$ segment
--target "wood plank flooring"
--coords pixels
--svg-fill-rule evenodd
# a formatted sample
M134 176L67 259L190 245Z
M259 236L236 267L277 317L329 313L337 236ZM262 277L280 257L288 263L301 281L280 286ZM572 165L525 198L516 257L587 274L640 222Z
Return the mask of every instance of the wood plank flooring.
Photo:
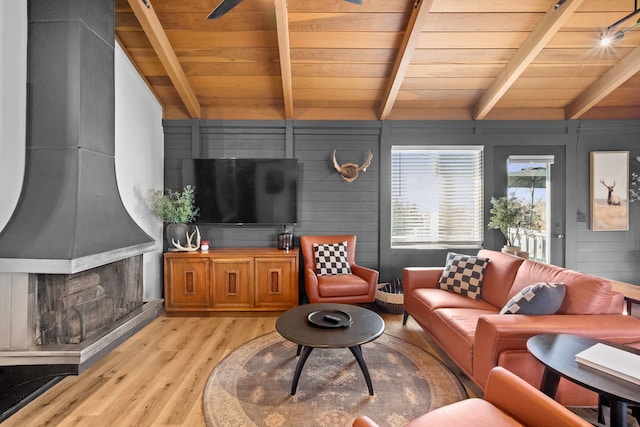
M82 374L66 378L4 422L2 426L205 426L201 401L204 387L209 375L218 362L237 347L252 339L275 330L276 317L169 317L161 316ZM410 320L406 326L402 326L402 315L385 314L386 332L426 349L439 356L459 374L457 369L432 343L416 323ZM462 380L470 395L480 395L480 391L469 380ZM368 308L376 309L372 303Z

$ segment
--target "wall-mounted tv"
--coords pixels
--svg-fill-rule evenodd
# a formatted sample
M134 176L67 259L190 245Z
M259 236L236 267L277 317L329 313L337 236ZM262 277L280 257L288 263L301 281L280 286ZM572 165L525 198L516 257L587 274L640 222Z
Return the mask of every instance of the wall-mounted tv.
M205 224L263 224L284 225L297 223L297 203L298 163L297 159L273 159L238 158L234 159L183 159L183 185L191 185L195 187L196 204L200 210L196 223Z

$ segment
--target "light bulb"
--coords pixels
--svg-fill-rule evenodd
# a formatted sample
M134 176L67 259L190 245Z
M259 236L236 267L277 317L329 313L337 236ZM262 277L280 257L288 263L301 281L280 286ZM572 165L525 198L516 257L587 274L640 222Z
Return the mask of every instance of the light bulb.
M601 35L601 43L600 41L601 46L609 46L612 42L620 40L624 38L625 32L619 30L614 33L608 32L603 32Z

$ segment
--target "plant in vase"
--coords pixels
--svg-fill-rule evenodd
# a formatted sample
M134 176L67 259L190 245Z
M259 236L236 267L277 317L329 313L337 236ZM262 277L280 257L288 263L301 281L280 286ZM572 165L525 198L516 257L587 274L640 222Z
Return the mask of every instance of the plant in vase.
M187 224L191 222L197 217L199 210L195 205L195 188L191 186L186 185L181 192L167 189L164 192L160 190L149 190L149 195L152 212L166 224L166 235L168 243L171 248L175 247L182 250L188 250L192 249L191 241L193 234L189 236ZM198 237L196 246L199 246L200 240L199 232L196 227Z
M519 239L519 235L526 215L526 209L516 196L513 194L508 197L504 196L496 198L492 196L491 201L492 207L490 211L491 215L487 228L500 230L505 238L506 242L503 252L514 254L520 253L520 247L516 245L516 239Z

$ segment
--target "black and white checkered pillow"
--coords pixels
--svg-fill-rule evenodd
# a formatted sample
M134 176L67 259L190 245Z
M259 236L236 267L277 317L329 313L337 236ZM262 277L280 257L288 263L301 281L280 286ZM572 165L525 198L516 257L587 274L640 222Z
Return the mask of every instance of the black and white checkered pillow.
M482 282L489 260L485 258L454 253L448 253L445 268L439 282L440 289L449 290L476 300L480 300Z
M334 275L351 274L351 271L347 255L347 241L341 243L323 244L313 243L316 265L316 271L318 275Z

